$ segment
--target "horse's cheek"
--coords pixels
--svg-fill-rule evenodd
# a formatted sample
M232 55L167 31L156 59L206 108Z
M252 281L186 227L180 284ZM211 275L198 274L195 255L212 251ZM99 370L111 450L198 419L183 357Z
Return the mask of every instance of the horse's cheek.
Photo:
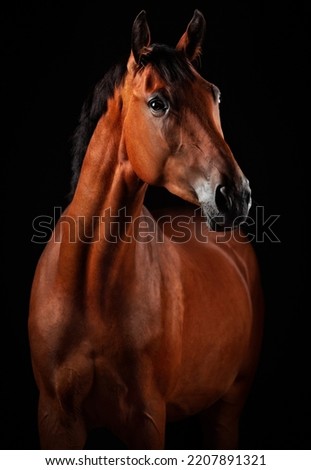
M126 135L131 137L126 141L131 143L126 148L128 158L132 165L134 171L140 179L149 184L156 185L161 183L161 179L163 176L162 171L169 154L167 146L161 144L161 140L159 140L160 129L155 126L144 126L144 131L139 133L135 130L140 127L135 125L126 127Z

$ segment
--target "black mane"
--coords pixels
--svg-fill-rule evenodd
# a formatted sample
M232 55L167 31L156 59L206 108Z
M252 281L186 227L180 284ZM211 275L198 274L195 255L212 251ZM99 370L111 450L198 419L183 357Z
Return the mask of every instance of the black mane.
M75 190L80 173L81 168L88 144L94 131L98 121L102 114L106 113L108 99L113 96L115 87L119 85L124 77L126 72L126 60L113 66L96 85L83 104L79 119L79 123L72 137L72 152L73 156L71 168L72 169L71 190L69 196L71 199Z
M96 85L83 104L78 125L72 137L72 152L73 156L71 168L72 170L71 189L68 197L72 199L78 180L83 160L90 140L99 119L107 111L107 102L109 98L113 96L115 88L122 83L127 71L127 61L123 61L113 66ZM150 48L146 53L142 55L140 64L136 72L139 73L147 64L151 64L163 79L169 84L193 79L193 72L183 52L177 50L164 45L154 44Z

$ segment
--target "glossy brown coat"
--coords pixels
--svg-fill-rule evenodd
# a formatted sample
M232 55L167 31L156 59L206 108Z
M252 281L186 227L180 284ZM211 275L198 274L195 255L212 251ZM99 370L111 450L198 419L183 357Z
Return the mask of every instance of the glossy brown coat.
M216 88L201 77L192 64L200 52L205 23L201 12L195 11L186 31L174 49L150 44L150 34L144 11L140 13L133 24L132 49L124 79L114 90L89 142L73 199L62 215L38 263L32 287L29 320L29 335L34 374L40 392L38 421L42 449L82 449L90 429L103 426L115 434L130 449L164 449L166 421L200 413L207 446L222 449L237 448L239 418L255 373L261 344L263 305L259 271L253 248L237 227L224 233L214 229L233 224L237 218L246 218L250 204L250 188L222 135ZM143 205L147 184L160 185L190 203L190 209L155 216ZM158 46L158 53L168 54L170 58L186 68L186 73L175 80L153 64L152 56ZM202 207L205 220L199 215L197 207Z

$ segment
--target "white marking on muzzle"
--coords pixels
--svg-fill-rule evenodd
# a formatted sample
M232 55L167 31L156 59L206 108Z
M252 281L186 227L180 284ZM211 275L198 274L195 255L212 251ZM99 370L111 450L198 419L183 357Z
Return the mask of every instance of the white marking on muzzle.
M197 180L193 186L193 188L197 195L200 204L205 203L209 203L213 202L214 198L214 193L208 180L199 178L201 179Z

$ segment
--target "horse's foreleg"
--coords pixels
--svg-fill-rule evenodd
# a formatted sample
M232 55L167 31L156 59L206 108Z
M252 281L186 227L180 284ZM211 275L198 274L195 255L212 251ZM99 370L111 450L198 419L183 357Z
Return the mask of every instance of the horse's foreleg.
M83 408L84 402L91 388L93 381L93 371L92 364L87 358L87 354L80 354L79 356L71 357L71 361L64 364L58 367L55 366L52 374L48 374L44 368L44 363L37 361L41 368L36 369L40 393L38 409L38 423L40 442L40 448L45 449L83 449L86 439L86 432L83 415Z
M242 410L249 390L250 380L246 378L243 380L237 380L223 397L211 407L207 410L201 413L201 419L203 435L204 447L206 449L220 449L227 450L239 448L239 423Z
M150 406L150 403L147 403L147 406L143 406L135 409L133 412L131 417L126 439L128 448L132 450L135 449L158 450L164 449L165 435L165 424L166 420L165 405L164 403L159 403L154 406Z
M238 448L239 432L239 420L240 410L233 404L224 400L220 400L209 409L201 413L201 419L203 438L203 445L204 449L221 449L226 450Z
M82 417L78 409L70 411L70 412L63 409L57 398L53 399L47 396L41 395L39 400L38 419L38 423L41 449L50 449L54 450L63 449L83 449L86 439L86 432Z

